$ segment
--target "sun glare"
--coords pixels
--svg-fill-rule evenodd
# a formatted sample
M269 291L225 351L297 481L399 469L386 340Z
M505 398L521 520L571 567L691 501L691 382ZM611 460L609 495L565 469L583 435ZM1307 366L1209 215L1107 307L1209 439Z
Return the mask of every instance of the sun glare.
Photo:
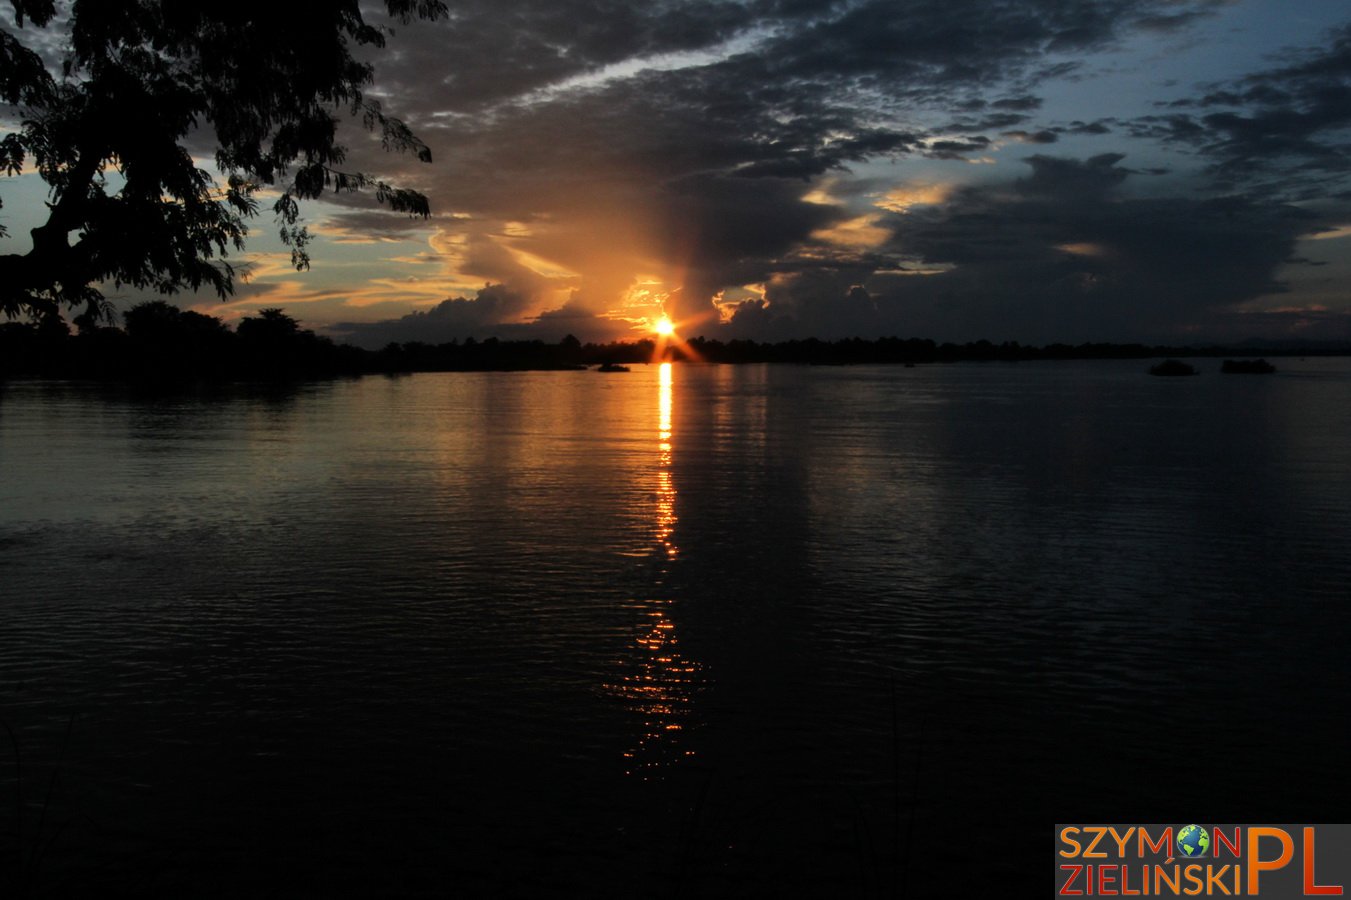
M666 363L673 359L699 361L700 356L696 349L692 346L677 333L677 324L664 314L654 320L649 320L651 331L654 336L652 361Z

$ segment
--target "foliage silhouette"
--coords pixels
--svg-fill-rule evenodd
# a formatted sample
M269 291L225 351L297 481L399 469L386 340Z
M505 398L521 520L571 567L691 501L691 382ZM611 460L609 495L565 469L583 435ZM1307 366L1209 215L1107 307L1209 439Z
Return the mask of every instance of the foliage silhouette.
M1178 359L1170 358L1150 367L1149 374L1157 376L1189 376L1199 374L1195 367Z
M235 379L292 379L369 372L369 354L354 347L336 345L331 339L301 328L298 322L279 309L262 310L256 317L245 317L234 331L216 317L180 310L163 300L139 304L124 315L126 330L103 326L84 326L73 336L59 318L31 323L0 323L0 374L103 379L130 379L154 382Z
M385 150L409 152L429 163L430 151L409 129L362 93L374 69L353 55L358 48L383 46L386 32L368 23L359 0L310 4L283 0L244 0L216 6L159 0L73 0L63 21L53 0L12 0L14 29L0 31L0 102L18 109L22 126L0 139L0 168L9 176L33 169L51 188L47 222L31 230L32 248L26 252L0 255L0 308L9 318L54 319L63 305L83 309L76 322L90 327L110 315L99 285L134 286L168 294L207 286L223 296L233 291L235 271L226 259L230 250L242 248L247 219L258 212L257 192L265 186L280 191L272 207L297 268L307 268L309 234L301 223L299 202L333 191L373 190L377 200L392 209L426 217L430 208L423 194L392 186L367 173L342 170L347 151L337 140L338 115L346 112L380 135ZM448 12L443 0L384 0L387 11L405 21L440 18ZM197 165L185 144L188 137L208 134L215 138L215 165L226 178L223 186ZM63 29L68 40L61 78L54 76L35 49Z
M377 352L339 344L306 328L281 309L264 309L242 320L234 331L215 317L178 309L165 301L149 301L126 312L124 328L85 325L74 336L61 318L0 324L0 377L33 376L175 382L238 379L280 380L379 373L397 374L424 371L495 371L581 369L605 364L624 365L653 363L657 347L652 340L584 344L570 334L558 343L472 338L433 345L422 342L391 343ZM805 365L922 364L1087 359L1156 359L1168 356L1217 357L1232 355L1235 349L1220 346L1176 347L1101 343L1036 347L1012 342L937 343L927 339L850 339L832 342L813 339L771 343L737 340L726 342L698 337L688 341L689 354L672 344L662 358L713 363L781 363ZM1263 349L1266 355L1349 355L1349 345L1332 344Z

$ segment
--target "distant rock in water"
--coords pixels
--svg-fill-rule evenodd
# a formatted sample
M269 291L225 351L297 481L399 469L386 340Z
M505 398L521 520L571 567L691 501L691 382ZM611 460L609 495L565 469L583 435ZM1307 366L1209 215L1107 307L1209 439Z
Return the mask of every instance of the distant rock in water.
M1192 365L1176 359L1167 359L1149 368L1149 374L1159 376L1174 376L1197 375L1198 371Z
M614 363L607 362L600 365L596 370L600 372L628 372L630 371L629 367Z
M1247 360L1227 360L1223 360L1221 371L1225 373L1248 374L1270 374L1275 372L1276 368L1265 359Z

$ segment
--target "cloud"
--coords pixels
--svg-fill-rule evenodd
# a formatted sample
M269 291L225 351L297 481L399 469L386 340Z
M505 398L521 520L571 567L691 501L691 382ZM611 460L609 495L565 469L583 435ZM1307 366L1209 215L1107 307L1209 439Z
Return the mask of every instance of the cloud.
M444 157L503 166L508 170L590 168L606 162L616 174L663 178L715 173L757 177L809 178L872 158L926 152L944 159L981 151L990 141L981 129L1010 129L1041 108L1044 100L1033 91L1039 80L1067 64L1054 55L1105 48L1141 27L1159 28L1159 16L1178 16L1175 28L1218 7L1212 0L910 0L866 0L852 4L797 2L615 4L601 0L513 4L509 21L503 23L500 4L466 3L450 22L400 35L393 60L380 59L381 87ZM956 109L988 112L960 137L946 136L921 119ZM706 50L709 55L673 69L644 64L659 54ZM599 77L621 63L630 67L622 76ZM446 71L441 80L426 78L427 71Z
M1056 132L1049 130L1043 130L1035 132L1029 132L1021 130L1004 132L1004 136L1021 143L1036 144L1048 144L1055 143L1059 140L1059 136Z
M1245 126L1206 117L1239 113L1229 100L1275 110L1279 91L1309 101L1334 73L1316 52L1250 81L1217 87L1205 104L1167 109L1151 122L1056 115L1047 86L1058 79L1085 77L1084 59L1146 35L1181 32L1226 7L1222 0L661 0L641 5L615 0L464 0L445 23L402 28L373 60L379 79L372 92L428 141L436 161L430 168L385 153L360 129L345 128L351 166L427 192L439 216L427 223L369 209L369 198L341 196L322 206L314 231L372 273L352 290L350 304L439 301L431 308L375 323L336 325L364 342L539 333L570 323L601 336L628 329L619 309L641 273L670 314L716 331L720 296L731 312L729 329L832 334L1015 327L1018 309L1036 317L1044 333L1105 328L1113 316L1133 327L1167 327L1175 319L1139 299L1149 314L1130 320L1125 286L1199 298L1215 292L1167 287L1203 272L1236 298L1280 287L1270 258L1289 259L1300 228L1279 203L1241 205L1213 215L1203 197L1151 201L1122 192L1130 176L1119 150L1083 159L1034 155L1017 179L995 172L1024 145L1050 148L1109 134L1115 142L1140 136L1224 157L1216 142ZM1217 270L1204 229L1218 229L1218 243L1249 255L1229 274ZM1150 228L1199 247L1192 256L1147 243ZM724 301L746 285L764 285L763 297ZM956 178L951 162L997 162ZM425 242L386 253L359 242ZM914 168L884 173L891 161ZM316 254L316 271L335 265Z
M420 240L427 227L426 221L406 215L368 208L339 210L309 226L311 232L339 243L368 243L384 241Z
M766 2L726 3L713 0L658 0L640 5L621 0L515 0L508 7L495 0L462 0L453 5L451 18L443 23L396 30L396 59L379 56L381 90L394 98L428 91L428 72L440 75L433 84L438 112L479 114L494 105L604 71L609 67L637 60L655 61L664 55L710 50L756 29L768 28L811 14L811 10L797 10L802 4Z
M1345 190L1351 168L1351 24L1330 31L1326 45L1284 52L1283 57L1294 62L1257 72L1227 83L1207 85L1203 94L1170 102L1169 108L1180 111L1143 117L1132 122L1133 134L1193 147L1212 163L1210 171L1222 188L1256 190L1293 199L1315 199L1328 196L1333 185Z
M917 211L895 222L897 249L931 264L950 264L952 270L920 282L890 278L890 287L876 287L880 309L892 304L899 317L909 308L921 323L937 327L945 316L969 329L1036 340L1168 339L1205 326L1248 300L1285 289L1276 275L1301 237L1319 230L1321 222L1309 212L1278 202L1239 198L1134 198L1121 189L1130 175L1113 153L1081 161L1037 156L1027 160L1034 172L1005 190L983 187L963 189L945 206Z
M1206 92L1147 121L1110 114L1080 120L1048 108L1046 86L1055 79L1088 77L1085 55L1122 46L1127 38L1181 32L1228 5L1217 0L891 0L613 3L589 0L549 3L514 3L506 23L498 4L468 2L443 26L401 33L379 61L380 87L431 144L438 163L419 185L454 219L438 221L430 245L459 284L491 282L487 293L459 293L425 312L347 328L364 343L486 335L601 338L630 333L627 318L663 310L705 333L765 337L900 334L1052 340L1163 337L1217 322L1254 298L1285 291L1282 272L1300 240L1330 221L1269 196L1232 197L1196 191L1186 173L1173 175L1166 196L1150 195L1140 174L1166 172L1154 155L1128 169L1123 152L1141 139L1195 150L1216 164L1238 153L1221 145L1240 128L1205 117L1238 109L1221 103L1274 104L1300 86L1310 100L1337 71L1335 48ZM1111 151L1085 157L1033 155L1011 176L1005 170L1019 145L1048 147L1112 139ZM342 213L331 224L395 238L403 224ZM955 179L944 163L997 160L997 165ZM909 166L887 176L886 160Z
M1308 211L1276 202L1237 198L1135 198L1122 189L1132 173L1115 153L1082 160L1036 156L1026 160L1032 174L1016 181L954 188L936 203L897 207L875 223L892 231L892 240L855 264L783 272L772 279L764 301L750 301L737 308L728 329L731 334L789 337L893 334L967 340L987 337L1038 342L1100 340L1177 340L1229 328L1247 302L1285 289L1276 274L1300 239L1327 226Z
M1020 192L1027 195L1072 198L1081 200L1087 197L1102 197L1124 182L1131 173L1116 166L1125 156L1118 153L1108 153L1095 156L1085 161L1036 155L1026 160L1033 170L1032 176L1018 181L1017 186Z
M484 286L473 299L462 297L448 298L426 311L415 311L398 318L373 322L343 322L332 325L327 330L331 334L365 347L380 347L392 342L420 341L434 344L463 340L472 336L485 337L497 331L498 324L517 318L529 306L529 297L512 291L501 284Z
M498 283L531 300L536 314L566 308L596 316L615 306L639 271L666 282L672 315L710 321L714 297L728 287L767 282L783 308L816 289L847 299L851 286L840 272L902 266L870 251L885 238L854 197L837 206L807 201L811 185L879 159L984 160L1003 131L1020 141L1049 145L1059 134L1024 124L1044 107L1038 84L1075 68L1065 54L1105 49L1142 29L1183 28L1159 17L1207 15L1221 5L1211 0L867 0L849 3L766 0L726 3L679 0L640 5L601 0L514 3L505 22L501 4L470 0L444 25L401 32L390 45L396 56L379 58L380 88L432 146L440 174L424 185L435 207L471 216L454 226L460 244L446 248L458 272ZM506 241L492 232L508 220L530 223L530 237ZM565 302L544 299L561 285L539 277L551 271L572 273Z
M1104 135L1112 132L1112 126L1116 122L1112 119L1101 119L1091 122L1085 122L1078 120L1073 121L1066 129L1067 133L1085 135Z
M1269 310L1253 309L1238 309L1216 322L1216 332L1229 340L1261 340L1260 336L1281 338L1301 341L1334 342L1344 343L1351 340L1351 310L1342 309L1332 310L1316 305L1307 307L1288 307Z

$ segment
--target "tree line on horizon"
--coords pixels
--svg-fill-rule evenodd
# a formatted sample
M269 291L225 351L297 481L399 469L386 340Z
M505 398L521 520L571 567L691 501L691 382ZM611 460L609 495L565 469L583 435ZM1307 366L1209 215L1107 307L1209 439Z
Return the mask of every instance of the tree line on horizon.
M318 377L363 371L363 350L346 347L304 328L280 308L265 309L242 319L234 330L217 317L179 308L161 299L138 304L123 314L124 328L82 321L74 334L62 318L46 316L31 322L0 323L0 374L107 380L131 379L162 381L181 379L286 378Z
M605 364L638 364L656 361L657 345L652 339L585 344L570 334L558 342L466 338L438 344L413 341L391 344L376 352L341 343L303 327L278 307L243 318L233 330L221 319L156 300L139 304L123 314L123 328L83 323L76 333L60 318L0 324L0 376L157 381L320 378L333 376L430 371L493 371L576 369ZM846 339L831 341L813 338L775 342L740 339L725 341L700 336L687 341L688 352L675 343L662 349L662 359L719 363L778 363L824 365L941 363L945 362L1232 355L1236 348L1217 346L1186 347L1104 343L1025 345L1013 340L996 344L986 340L957 344L917 338ZM1351 347L1327 346L1243 348L1244 355L1347 353Z

